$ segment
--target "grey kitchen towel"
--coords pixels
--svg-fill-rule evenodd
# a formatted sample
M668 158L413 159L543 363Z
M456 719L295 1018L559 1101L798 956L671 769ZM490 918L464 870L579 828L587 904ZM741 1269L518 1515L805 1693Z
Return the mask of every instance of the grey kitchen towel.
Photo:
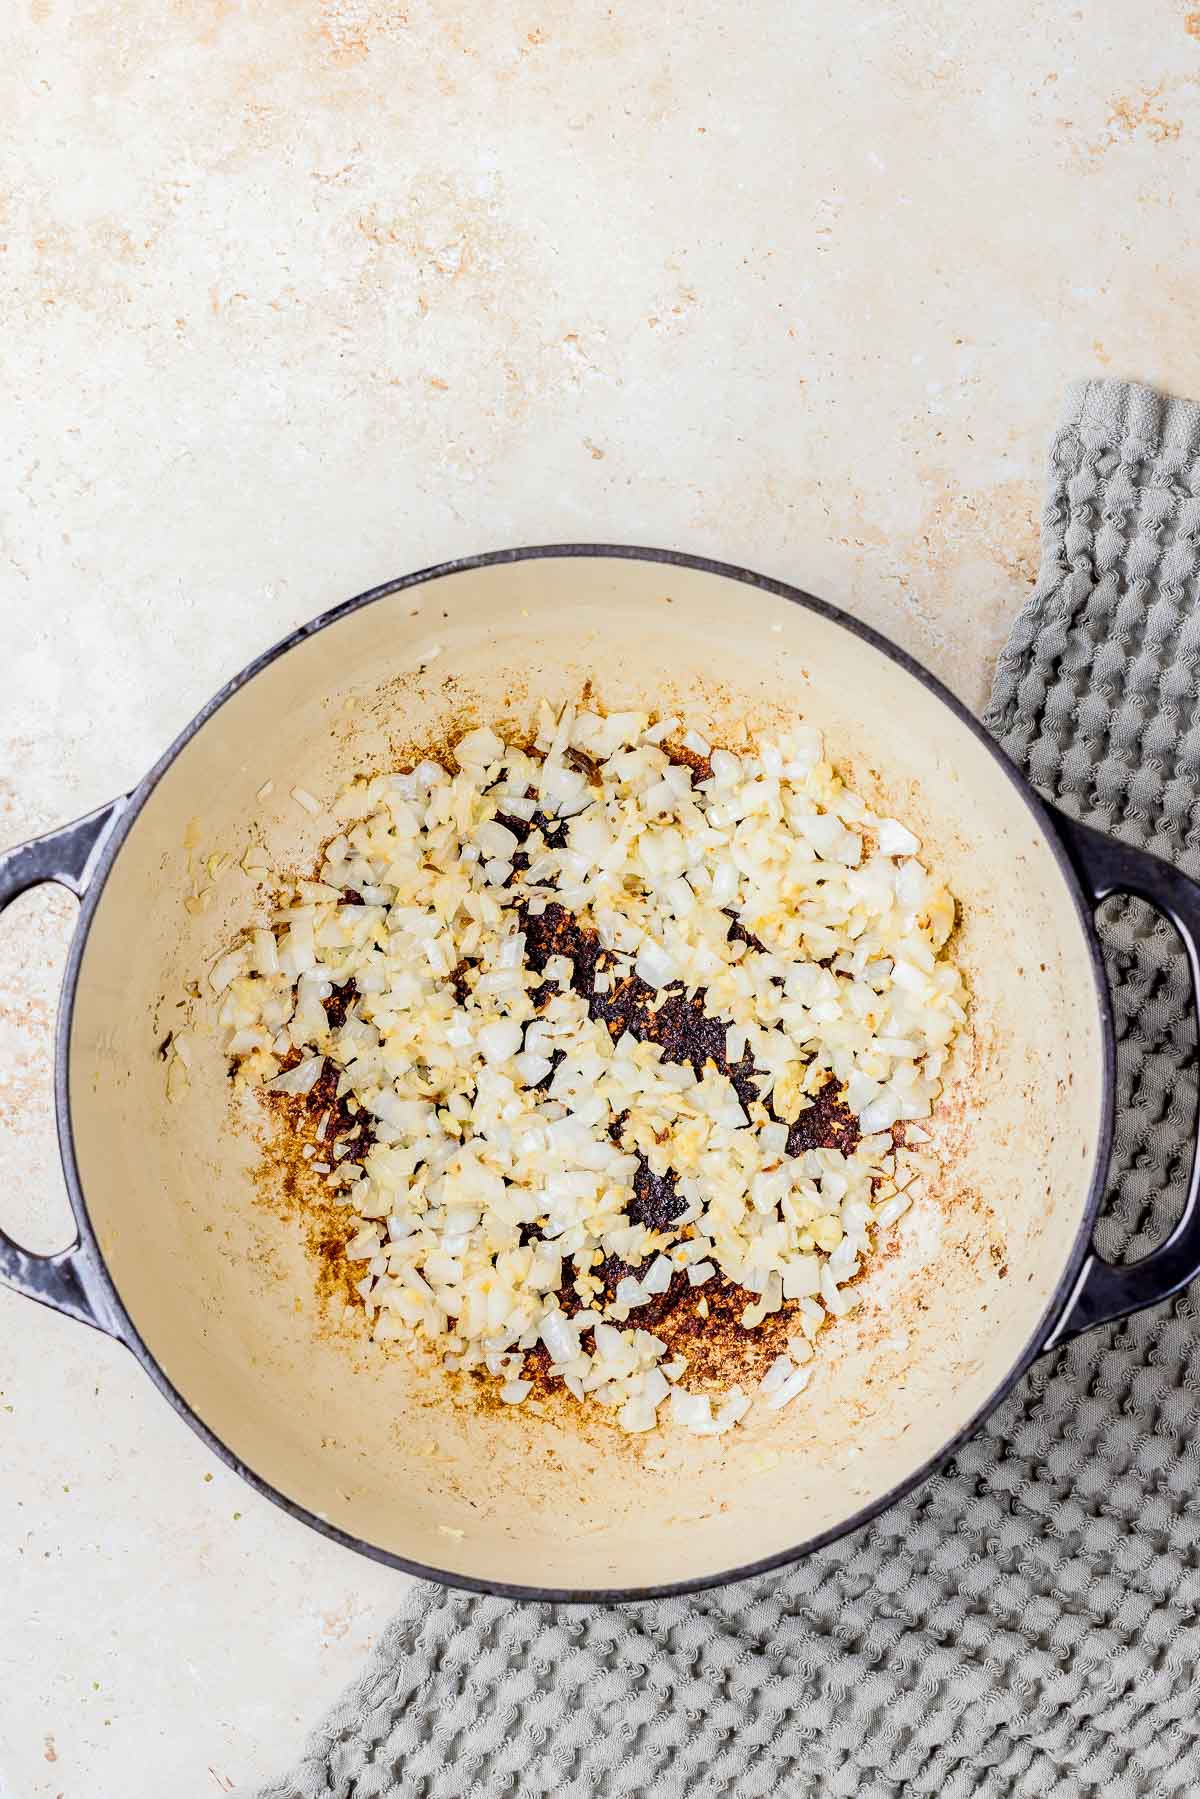
M1200 1795L1200 1336L1194 1297L1097 1331L1040 1360L1007 1402L936 1479L873 1524L783 1573L694 1597L625 1607L525 1605L422 1586L387 1629L362 1676L312 1736L300 1765L259 1799L478 1799L829 1796L1061 1795L1065 1799ZM1040 578L999 662L987 723L1043 793L1073 813L1200 872L1200 408L1135 386L1093 381L1073 388L1050 452ZM1171 933L1139 903L1110 904L1102 920L1119 1037L1120 1113L1110 1198L1097 1242L1109 1257L1132 1260L1159 1239L1181 1203L1196 1095L1186 973Z

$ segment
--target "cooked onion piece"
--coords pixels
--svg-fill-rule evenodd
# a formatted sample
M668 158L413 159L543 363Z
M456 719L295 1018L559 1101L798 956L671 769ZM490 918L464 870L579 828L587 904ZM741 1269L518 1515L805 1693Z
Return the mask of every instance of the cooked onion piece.
M338 827L314 879L282 890L279 908L221 955L210 974L229 1053L252 1084L299 1098L328 1071L367 1131L321 1141L325 1180L352 1204L360 1225L346 1252L377 1340L429 1339L450 1370L487 1370L506 1404L525 1404L535 1369L637 1433L667 1421L704 1435L790 1404L812 1377L812 1339L855 1304L854 1279L918 1189L916 1160L896 1152L897 1127L929 1117L967 999L948 949L956 907L903 822L878 816L835 774L816 731L804 726L736 753L640 713L599 714L543 707L534 748L520 748L484 725L458 739L452 762L354 780L328 810ZM783 1309L796 1330L753 1394L688 1390L687 1363L638 1319L676 1280L707 1316L704 1285L715 1279L743 1290L745 1331ZM801 1148L804 1113L835 1091L858 1125L847 1147ZM712 1052L672 1057L669 1037L686 1006ZM672 1210L648 1224L634 1200L641 1176L667 1184Z

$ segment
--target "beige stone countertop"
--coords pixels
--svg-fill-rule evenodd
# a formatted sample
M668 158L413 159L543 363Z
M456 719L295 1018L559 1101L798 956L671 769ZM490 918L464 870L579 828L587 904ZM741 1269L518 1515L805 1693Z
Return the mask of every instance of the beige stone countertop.
M573 538L682 546L797 581L885 630L979 706L995 652L1035 573L1041 464L1065 381L1080 374L1130 375L1200 395L1200 14L1182 0L1082 7L1024 0L999 8L873 0L613 5L533 0L13 0L4 17L0 218L5 420L0 457L0 844L46 829L129 787L217 685L288 628L366 586L440 558L503 545ZM293 1523L215 1461L118 1344L0 1291L0 1792L12 1799L190 1799L249 1789L294 1757L307 1727L359 1665L406 1583ZM18 902L0 925L0 1221L37 1249L70 1235L48 1104L51 1021L74 902L46 891Z

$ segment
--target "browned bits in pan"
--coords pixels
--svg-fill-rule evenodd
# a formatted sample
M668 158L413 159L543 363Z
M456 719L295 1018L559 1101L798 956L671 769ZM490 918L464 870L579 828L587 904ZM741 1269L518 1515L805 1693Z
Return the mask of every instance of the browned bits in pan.
M744 1106L759 1097L750 1055L731 1065L725 1054L727 1026L705 1012L703 991L688 999L683 991L658 992L632 973L614 981L606 993L594 993L595 973L612 967L615 959L603 948L595 931L552 900L539 916L520 909L528 964L540 973L553 955L567 957L573 964L572 989L587 1000L591 1017L606 1023L614 1041L625 1033L661 1045L665 1060L690 1064L699 1075L709 1063L728 1078ZM718 1274L696 1287L682 1270L674 1275L669 1289L632 1313L627 1325L650 1331L689 1362L685 1379L689 1387L723 1390L738 1382L756 1382L799 1330L798 1305L789 1301L751 1330L742 1326L740 1317L756 1296ZM831 1080L789 1128L787 1152L794 1156L808 1149L829 1147L851 1155L859 1139L858 1126ZM675 1191L676 1175L656 1176L640 1155L628 1217L653 1229L665 1227L686 1208ZM621 1279L637 1271L613 1255L594 1271L603 1281L606 1298L611 1300ZM526 1377L550 1385L548 1357L540 1347L526 1356ZM574 1270L569 1268L559 1296L565 1312L572 1315L581 1308L573 1287ZM729 934L762 947L734 921Z
M826 1148L837 1150L847 1157L852 1156L861 1136L857 1122L841 1097L836 1083L830 1079L818 1092L811 1107L801 1112L789 1128L786 1153L794 1157L808 1150Z
M363 1306L355 1284L363 1272L363 1265L347 1262L344 1248L357 1232L358 1219L339 1188L330 1188L312 1164L326 1162L337 1168L340 1161L361 1161L373 1142L366 1113L351 1111L346 1098L337 1096L338 1071L328 1059L311 1091L302 1096L263 1092L263 1097L283 1124L270 1149L259 1191L288 1214L299 1213L303 1220L307 1245L316 1265L318 1298L323 1305L334 1299L350 1306ZM323 1003L332 1029L341 1027L358 994L352 979L333 992ZM295 1049L282 1059L281 1068L293 1067L302 1057ZM354 1147L340 1159L336 1151L350 1142ZM319 1141L316 1134L324 1117L326 1126Z
M718 1072L728 1077L744 1105L758 1096L752 1081L753 1065L748 1055L732 1066L725 1057L726 1026L705 1013L703 992L690 999L681 991L657 991L632 973L614 979L607 993L594 992L595 973L612 969L615 960L602 946L594 929L583 925L556 902L549 902L541 916L530 916L526 907L519 911L526 942L526 961L540 973L553 955L569 958L574 963L573 990L588 1000L590 1017L605 1023L615 1041L626 1031L639 1040L660 1044L665 1060L690 1064L699 1076L710 1060Z
M357 983L352 978L339 987L334 987L332 994L323 1002L330 1030L337 1030L344 1025L348 1013L358 995Z
M673 763L688 766L692 772L694 785L713 778L713 770L710 758L677 743L665 742L662 747Z
M564 754L564 761L577 772L584 774L591 785L599 785L601 779L599 765L583 751L574 747L568 747Z

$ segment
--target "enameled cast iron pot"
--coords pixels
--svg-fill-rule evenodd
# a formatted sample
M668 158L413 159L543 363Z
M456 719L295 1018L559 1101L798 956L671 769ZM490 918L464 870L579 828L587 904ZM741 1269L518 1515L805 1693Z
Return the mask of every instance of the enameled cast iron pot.
M926 1477L973 1429L1045 1347L1177 1292L1200 1268L1196 1172L1172 1237L1135 1267L1107 1266L1089 1247L1110 1158L1114 1041L1092 913L1109 892L1142 894L1176 923L1196 975L1200 890L1168 865L1072 823L1043 804L962 706L914 662L873 632L803 592L732 567L659 551L571 544L470 558L396 580L325 614L261 657L214 698L130 796L0 858L0 905L43 880L65 883L82 901L59 1011L56 1068L57 1129L79 1240L57 1256L33 1256L0 1236L0 1272L21 1291L122 1339L205 1442L271 1500L352 1549L448 1582L534 1598L636 1598L699 1587L779 1565L862 1523ZM942 1171L865 1285L862 1307L824 1336L818 1378L773 1424L701 1440L668 1430L634 1441L577 1407L481 1408L318 1303L302 1222L263 1200L259 1147L227 1079L206 972L259 901L252 881L234 869L217 879L209 911L185 910L197 856L264 843L274 866L311 867L322 829L288 797L295 784L329 800L347 774L441 744L467 718L524 721L541 696L558 703L590 681L601 705L684 710L718 742L801 716L817 725L858 790L913 825L961 904L957 953L973 994L972 1025L938 1110L934 1140ZM194 1046L190 1090L170 1103L158 1047L186 1019Z

